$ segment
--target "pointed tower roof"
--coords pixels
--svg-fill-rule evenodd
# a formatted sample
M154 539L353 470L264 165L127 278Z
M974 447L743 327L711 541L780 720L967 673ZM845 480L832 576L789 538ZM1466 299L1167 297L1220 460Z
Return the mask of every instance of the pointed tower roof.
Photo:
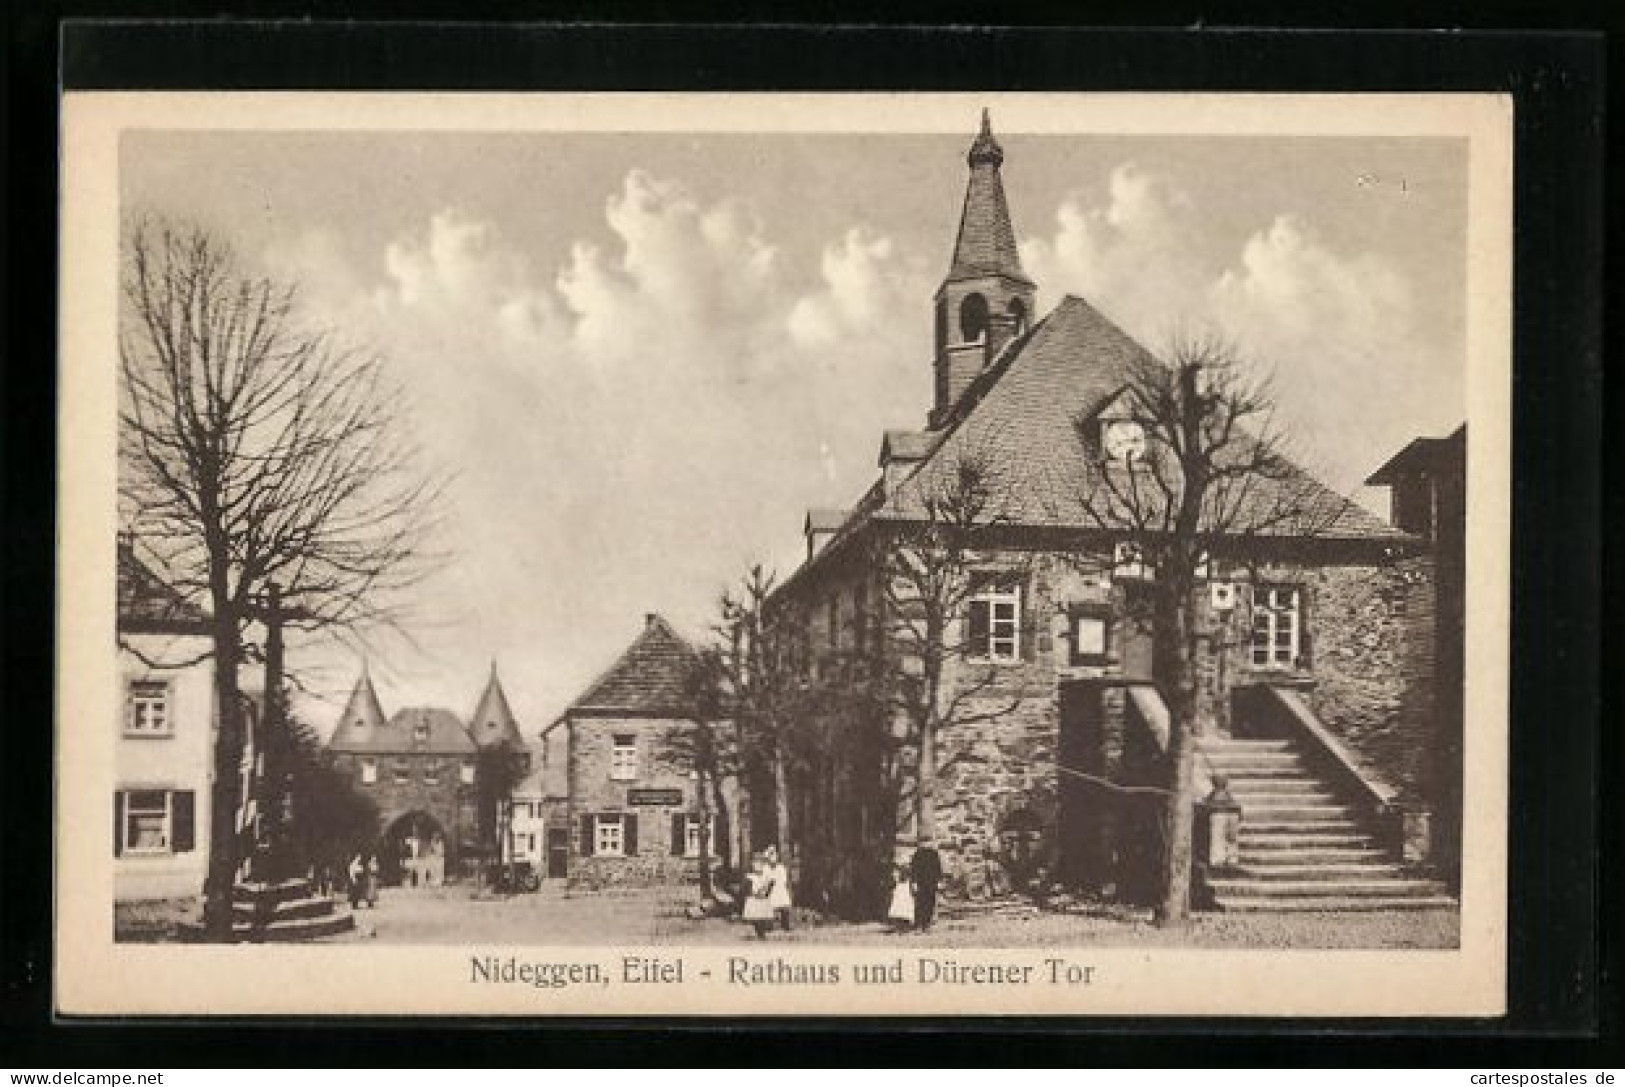
M1001 275L1025 284L1031 283L1022 268L1000 173L1004 153L992 133L989 112L984 108L980 130L967 155L970 172L958 235L948 277L949 281L989 275Z
M503 744L516 749L523 748L524 744L519 727L501 684L494 660L488 683L470 720L469 731L477 745L482 748Z
M368 749L374 745L379 730L387 727L388 722L370 677L370 673L364 664L362 673L357 682L336 728L328 743L330 749L339 751Z

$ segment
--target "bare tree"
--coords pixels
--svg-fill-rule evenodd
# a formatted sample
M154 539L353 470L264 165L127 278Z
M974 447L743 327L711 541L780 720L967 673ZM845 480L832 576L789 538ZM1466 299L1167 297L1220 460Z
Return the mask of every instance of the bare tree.
M738 743L731 728L732 706L726 664L722 653L714 647L701 650L691 663L686 682L690 718L687 724L671 729L664 739L666 755L674 764L692 771L696 778L696 798L699 811L699 889L702 901L713 898L711 864L714 850L726 872L730 867L727 846L712 840L712 815L721 823L730 823L724 781L738 775Z
M269 584L279 584L295 629L331 631L389 618L398 591L418 581L431 567L425 544L440 485L418 470L396 393L387 383L381 358L341 347L332 332L312 328L301 320L293 287L245 272L227 244L199 227L148 220L133 226L126 239L120 336L121 408L119 436L121 505L133 528L161 559L176 588L208 605L219 725L215 748L211 827L204 921L210 940L230 939L231 889L239 862L235 823L244 732L238 671L245 660L245 636Z
M496 744L477 751L475 766L475 787L482 862L485 857L493 858L500 866L511 863L514 851L513 834L513 791L524 779L528 770L528 760L525 752L505 744ZM483 872L478 884L484 884Z
M782 609L770 609L767 603L776 585L776 576L756 563L742 578L736 592L725 592L721 599L719 633L723 640L722 662L734 711L742 772L752 764L764 766L772 781L774 840L787 858L791 851L790 790L791 735L804 685L795 645L797 628L793 616Z
M968 605L987 580L1023 583L1031 563L1023 552L1001 547L1001 530L1010 524L1005 505L1012 480L1003 477L986 434L934 466L935 474L921 482L919 517L899 524L877 539L871 566L879 572L888 645L884 670L875 680L909 726L902 743L914 749L915 763L912 783L913 835L917 845L935 841L937 781L945 766L939 760L938 743L945 730L995 718L1010 713L1022 699L1021 689L1005 693L996 705L987 704L1000 678L1000 667L988 656L989 632L971 629Z
M1270 538L1315 536L1325 531L1349 508L1349 501L1328 491L1287 457L1287 436L1277 423L1270 383L1247 366L1232 347L1215 339L1187 338L1175 341L1167 364L1147 356L1132 365L1126 383L1114 400L1121 420L1103 424L1098 413L1077 420L1077 436L1092 467L1077 497L1083 519L1101 550L1083 547L1082 561L1110 570L1130 561L1151 574L1152 678L1169 706L1169 783L1163 820L1165 835L1157 913L1160 923L1181 924L1189 914L1197 695L1198 622L1197 584L1211 564L1248 565L1267 553Z

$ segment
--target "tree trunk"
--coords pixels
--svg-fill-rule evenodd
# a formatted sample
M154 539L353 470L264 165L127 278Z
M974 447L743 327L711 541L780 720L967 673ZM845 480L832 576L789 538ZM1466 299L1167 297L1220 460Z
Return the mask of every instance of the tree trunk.
M698 836L699 851L698 866L698 887L702 902L713 897L711 878L710 806L708 796L708 774L702 769L699 774L696 790L696 797L700 822Z
M774 785L774 800L775 840L785 865L789 864L790 844L790 815L788 775L779 737L775 737L772 753L772 770Z
M933 843L935 839L936 819L935 813L936 745L937 721L933 713L926 718L921 730L916 778L915 844L919 846Z
M1195 674L1192 639L1191 593L1186 585L1169 586L1160 604L1165 616L1158 626L1170 634L1159 653L1159 685L1169 694L1169 745L1170 779L1164 814L1166 845L1161 883L1162 895L1155 915L1160 926L1182 926L1188 919L1191 894L1196 707Z
M232 937L232 895L239 862L237 827L243 747L243 713L238 685L239 631L222 573L212 593L215 672L215 696L219 725L215 742L211 791L209 852L204 890L204 931L208 942L229 943Z
M733 821L729 818L722 776L720 772L713 771L710 778L710 785L712 793L712 810L716 813L718 826L731 826ZM730 855L729 842L725 836L717 842L717 850L721 869L726 875L733 871L734 863Z

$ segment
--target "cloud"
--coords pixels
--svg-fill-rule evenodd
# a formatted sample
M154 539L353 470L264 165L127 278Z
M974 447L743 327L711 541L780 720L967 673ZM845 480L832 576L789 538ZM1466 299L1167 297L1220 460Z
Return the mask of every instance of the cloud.
M555 709L629 638L644 611L660 610L692 628L705 624L715 593L753 558L792 556L804 506L854 500L872 478L879 430L919 421L930 379L923 263L871 228L853 226L796 265L750 208L730 201L706 203L675 181L632 170L603 204L607 242L578 240L554 266L505 244L495 225L454 209L442 210L389 242L369 267L346 265L333 245L314 235L269 253L280 269L318 286L327 314L382 349L415 403L413 425L431 454L457 471L451 509L458 560L426 595L437 620L415 670L425 698L445 700L429 676L465 686L491 652L513 661L510 692L518 702Z
M1172 179L1127 164L1111 171L1103 201L1075 192L1057 210L1052 234L1023 242L1023 260L1050 299L1072 292L1085 298L1155 351L1183 332L1214 332L1274 374L1283 419L1289 420L1304 456L1336 485L1349 490L1369 471L1373 449L1395 448L1414 435L1403 433L1389 396L1427 395L1460 404L1460 362L1442 356L1437 341L1418 328L1413 285L1397 266L1375 253L1346 251L1331 244L1305 217L1282 214L1252 230L1234 252L1214 247L1207 209L1197 205Z

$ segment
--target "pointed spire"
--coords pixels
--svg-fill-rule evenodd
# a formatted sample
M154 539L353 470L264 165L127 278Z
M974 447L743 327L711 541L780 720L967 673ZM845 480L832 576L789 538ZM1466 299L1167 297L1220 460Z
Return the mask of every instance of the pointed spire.
M992 133L989 109L982 109L980 130L967 155L968 164L973 168L983 165L990 165L996 168L1001 167L1003 160L1003 152Z
M948 281L978 276L1001 275L1024 284L1031 283L1023 272L1000 174L1004 153L993 134L989 112L984 108L980 129L967 154L970 172L960 226Z
M500 682L496 663L493 658L487 686L470 720L470 731L476 743L482 748L504 743L515 748L523 748L523 739L516 719Z
M359 745L364 746L379 728L387 727L387 719L371 679L369 666L364 658L362 671L329 743L329 747L338 750Z

